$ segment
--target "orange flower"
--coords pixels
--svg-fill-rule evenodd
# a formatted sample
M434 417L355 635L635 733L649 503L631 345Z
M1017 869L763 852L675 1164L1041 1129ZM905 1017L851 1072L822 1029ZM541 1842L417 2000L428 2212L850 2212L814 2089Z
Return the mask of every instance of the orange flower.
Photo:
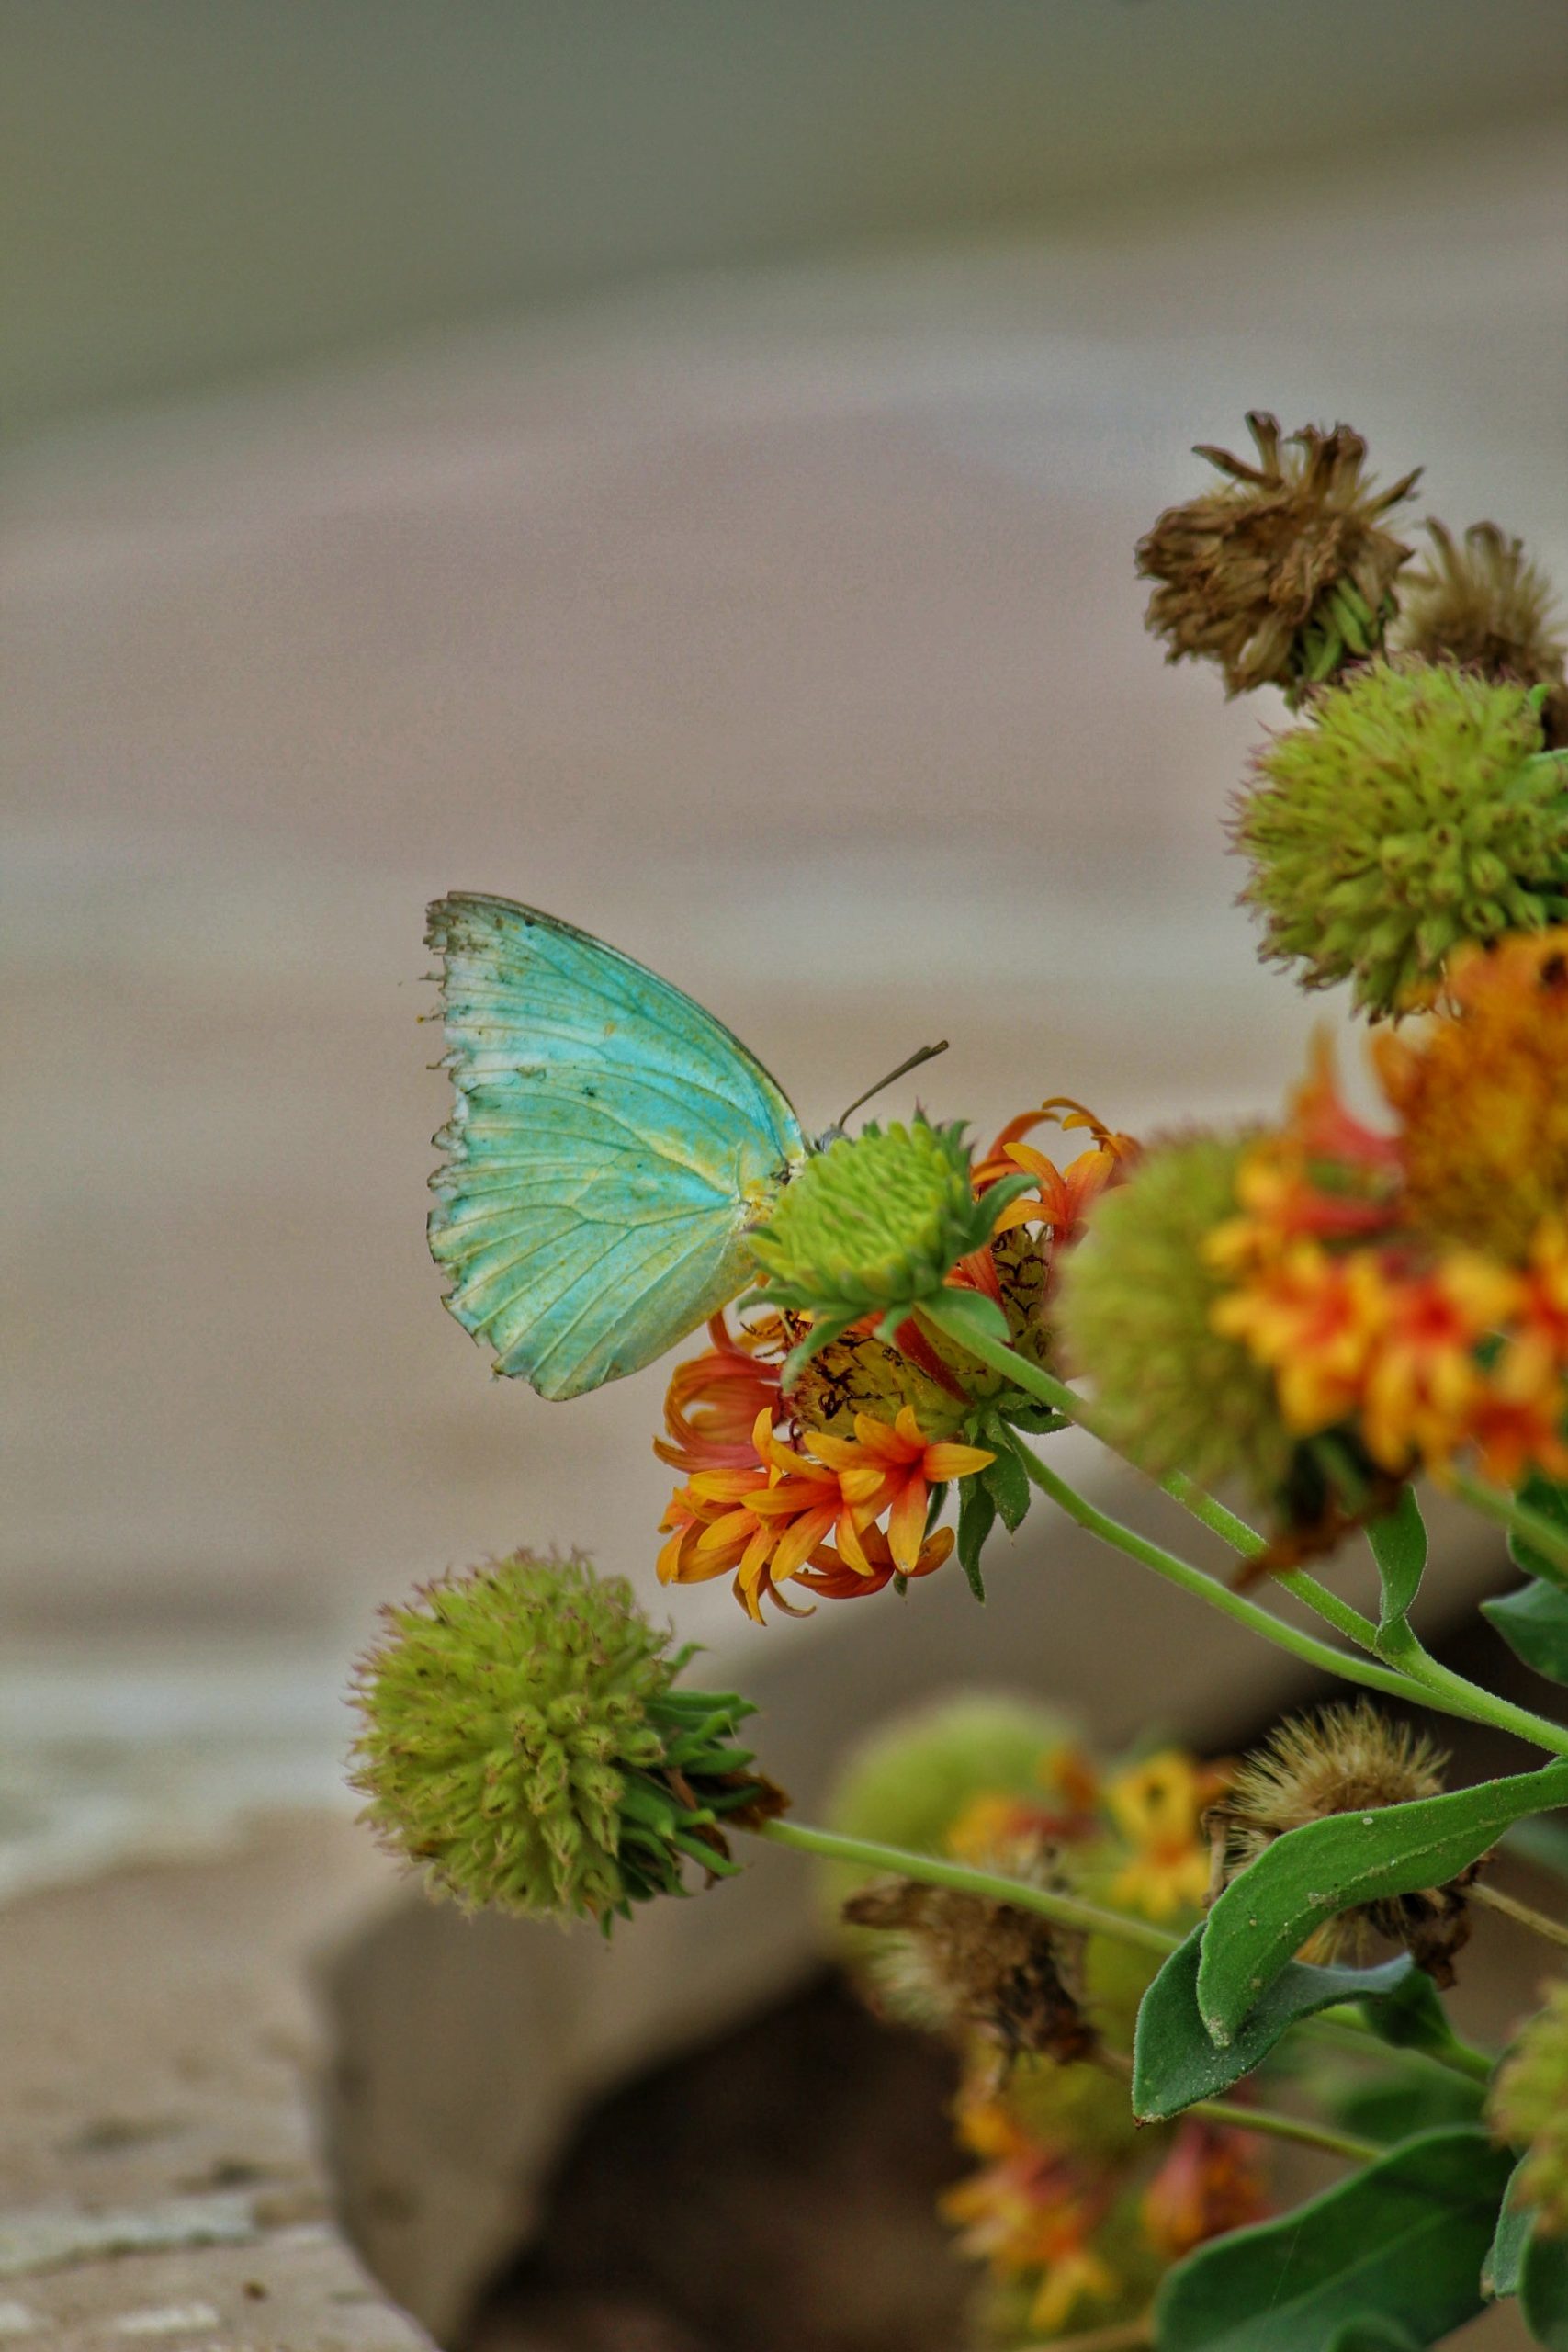
M970 1476L987 1467L996 1458L991 1452L950 1441L929 1442L921 1431L911 1408L903 1407L891 1426L865 1414L855 1415L853 1442L818 1434L807 1441L812 1453L837 1473L846 1505L863 1513L860 1525L888 1514L887 1535L892 1556L900 1572L911 1573L919 1557L925 1532L930 1487ZM852 1547L847 1556L855 1564Z
M1105 1804L1117 1828L1134 1850L1111 1884L1112 1902L1133 1905L1156 1920L1201 1907L1210 1883L1210 1856L1201 1833L1202 1815L1226 1784L1224 1773L1198 1764L1178 1750L1167 1748L1113 1778L1105 1790Z
M1054 1244L1065 1246L1078 1238L1094 1201L1136 1158L1139 1148L1132 1138L1110 1130L1089 1112L1068 1097L1049 1098L1038 1110L1013 1119L1002 1129L975 1173L976 1190L980 1193L1020 1168L1036 1178L1037 1197L1021 1196L1002 1210L993 1232L1000 1234L1027 1222L1043 1222L1050 1227ZM1046 1118L1055 1120L1065 1131L1087 1130L1094 1136L1094 1148L1079 1155L1064 1171L1037 1148L1021 1141L1023 1136Z
M914 1566L900 1571L891 1554L886 1537L881 1529L872 1524L861 1532L859 1541L868 1567L863 1571L848 1566L830 1544L813 1555L813 1563L797 1573L795 1582L820 1598L838 1600L864 1597L881 1590L898 1574L916 1579L931 1574L944 1564L953 1550L954 1535L951 1529L937 1529L923 1543Z
M1455 1250L1430 1271L1385 1286L1386 1318L1368 1363L1360 1430L1369 1453L1384 1467L1398 1472L1418 1456L1439 1476L1471 1434L1476 1409L1488 1384L1476 1352L1481 1341L1502 1328L1519 1301L1518 1278L1473 1251Z
M1314 1240L1298 1240L1261 1269L1241 1288L1219 1298L1210 1317L1216 1332L1244 1343L1256 1361L1274 1370L1281 1414L1289 1427L1302 1436L1317 1433L1348 1418L1360 1399L1373 1348L1389 1315L1387 1289L1379 1255L1367 1250L1335 1257Z
M1238 2129L1189 2118L1180 2125L1172 2151L1150 2183L1141 2202L1141 2217L1145 2233L1157 2252L1173 2263L1207 2240L1258 2221L1268 2209L1256 2138Z
M780 1390L780 1365L758 1359L759 1334L745 1330L732 1335L722 1312L709 1320L710 1351L677 1366L669 1385L664 1411L669 1438L653 1441L657 1456L687 1476L700 1470L747 1465L755 1460L752 1433L759 1412L767 1407L776 1417Z
M1084 2304L1113 2300L1122 2283L1089 2242L1104 2213L1105 2195L1092 2193L1073 2162L1038 2143L1011 2120L998 2100L970 2098L961 2103L958 2120L962 2141L987 2161L982 2169L944 2192L940 2201L944 2217L960 2228L963 2251L984 2259L1004 2279L1042 2273L1028 2312L1029 2324L1054 2336Z

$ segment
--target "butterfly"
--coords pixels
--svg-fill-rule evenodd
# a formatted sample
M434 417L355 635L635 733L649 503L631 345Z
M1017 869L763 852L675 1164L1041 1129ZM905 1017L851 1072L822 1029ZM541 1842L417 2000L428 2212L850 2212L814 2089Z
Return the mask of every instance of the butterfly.
M456 892L429 907L426 941L441 958L441 1009L456 1102L434 1141L444 1159L432 1182L429 1248L454 1282L446 1302L461 1325L493 1350L500 1373L525 1377L547 1399L568 1399L649 1364L744 1289L756 1272L746 1240L812 1152L842 1130L842 1119L813 1142L777 1082L731 1032L682 991L615 948L561 920L500 897ZM939 1046L922 1048L848 1109L931 1057Z

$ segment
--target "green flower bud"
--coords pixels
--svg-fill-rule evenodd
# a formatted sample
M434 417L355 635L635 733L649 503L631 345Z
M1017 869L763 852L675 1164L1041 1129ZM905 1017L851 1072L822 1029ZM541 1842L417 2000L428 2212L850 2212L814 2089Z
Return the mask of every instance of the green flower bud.
M976 1200L972 1188L970 1155L961 1123L936 1127L918 1114L909 1125L868 1124L857 1137L841 1136L811 1158L782 1195L768 1223L750 1235L753 1253L767 1280L766 1299L773 1306L811 1315L814 1326L800 1358L836 1338L851 1323L878 1312L885 1338L920 1304L941 1292L950 1270L987 1240L999 1210L1032 1181L1005 1179Z
M1554 2232L1568 2231L1568 1983L1560 1982L1550 1987L1544 2007L1532 2018L1494 2081L1488 2116L1497 2138L1526 2151L1517 2195L1538 2211L1542 2227Z
M1377 1017L1410 1009L1428 998L1455 946L1554 925L1568 917L1568 757L1542 752L1538 695L1446 665L1376 661L1318 696L1311 720L1277 739L1258 759L1258 783L1241 803L1234 833L1253 871L1242 896L1264 917L1264 956L1300 965L1303 986L1318 989L1349 978L1357 1007Z
M1290 1468L1293 1442L1280 1418L1271 1375L1239 1343L1214 1331L1210 1317L1224 1283L1205 1258L1203 1245L1213 1229L1236 1213L1235 1180L1250 1138L1199 1133L1150 1150L1123 1183L1098 1203L1091 1229L1066 1262L1058 1302L1058 1328L1073 1366L1094 1383L1096 1424L1111 1442L1156 1477L1183 1470L1203 1486L1240 1474L1263 1498L1276 1495Z
M682 1862L696 1861L711 1879L734 1871L720 1821L753 1826L786 1801L750 1769L751 1754L731 1745L739 1724L755 1710L737 1697L682 1690L675 1683L692 1651L666 1656L670 1635L649 1623L623 1579L599 1580L582 1557L540 1559L520 1554L427 1588L413 1604L385 1610L389 1636L357 1668L355 1697L363 1723L354 1751L354 1784L369 1799L364 1815L389 1848L423 1867L431 1893L511 1912L610 1921L656 1894L682 1894Z

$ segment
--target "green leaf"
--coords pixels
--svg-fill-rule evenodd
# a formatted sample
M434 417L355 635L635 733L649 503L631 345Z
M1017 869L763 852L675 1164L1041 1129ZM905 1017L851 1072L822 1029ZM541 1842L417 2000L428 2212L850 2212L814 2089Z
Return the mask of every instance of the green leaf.
M1413 2352L1438 2342L1483 2309L1480 2274L1508 2174L1508 2162L1480 2130L1461 2127L1407 2143L1335 2188L1270 2222L1241 2230L1201 2247L1168 2275L1156 2302L1156 2352L1322 2352L1326 2346L1393 2347L1404 2336Z
M1482 1612L1523 1662L1539 1673L1560 1683L1568 1683L1568 1589L1544 1582L1533 1581L1511 1593L1482 1602Z
M1568 1532L1568 1483L1552 1480L1538 1472L1531 1472L1517 1491L1517 1500ZM1568 1587L1568 1578L1559 1563L1511 1531L1506 1541L1511 1560L1523 1572L1553 1586Z
M1519 2200L1517 2193L1524 2165L1522 2158L1509 2179L1494 2238L1483 2268L1483 2287L1490 2295L1501 2297L1517 2292L1524 2254L1533 2228L1534 2211Z
M1414 2048L1440 2054L1457 2047L1457 2040L1439 1996L1430 1978L1414 1966L1396 1986L1365 2012L1367 2022L1380 2038L1392 2046Z
M1534 2228L1529 2231L1519 2263L1517 2288L1520 2312L1535 2342L1549 2348L1549 2352L1568 2352L1568 2239Z
M1375 1968L1319 1967L1289 1961L1225 2048L1218 2049L1210 2038L1198 2007L1197 1985L1202 1928L1198 1928L1170 1954L1145 1992L1139 2009L1134 2038L1133 2109L1142 2123L1167 2120L1199 2099L1215 2096L1252 2071L1295 2022L1338 2003L1359 1999L1373 2003L1394 1993L1415 1970L1405 1955Z
M1434 2069L1411 2081L1387 2078L1359 2082L1331 2098L1333 2119L1341 2128L1389 2146L1436 2129L1477 2122L1481 2118L1484 2095L1482 2084L1459 2074Z
M1511 1853L1568 1881L1568 1825L1558 1819L1542 1817L1522 1821L1507 1830L1502 1842Z
M1416 2341L1404 2327L1388 2319L1362 2319L1350 2320L1334 2333L1325 2352L1420 2352Z
M1394 1511L1367 1526L1367 1536L1378 1567L1382 1597L1379 1631L1380 1643L1395 1627L1403 1624L1417 1592L1427 1556L1427 1537L1420 1508L1413 1488L1408 1484L1402 1488Z
M1067 1416L1019 1393L1006 1394L999 1400L998 1410L1004 1421L1026 1434L1049 1434L1069 1426Z
M1013 1448L1010 1437L1005 1427L992 1417L980 1442L995 1451L994 1460L980 1475L1010 1534L1015 1532L1028 1514L1033 1491L1023 1464Z
M990 1493L978 1477L970 1477L960 1482L960 1502L956 1546L960 1563L976 1599L984 1603L985 1591L980 1565L981 1555L996 1519L996 1504Z
M1486 1852L1511 1821L1568 1803L1568 1758L1535 1770L1433 1798L1314 1820L1275 1839L1217 1898L1205 1924L1198 1982L1199 2002L1207 2029L1217 2044L1228 2042L1280 1971L1320 1925L1343 1911L1446 1883Z

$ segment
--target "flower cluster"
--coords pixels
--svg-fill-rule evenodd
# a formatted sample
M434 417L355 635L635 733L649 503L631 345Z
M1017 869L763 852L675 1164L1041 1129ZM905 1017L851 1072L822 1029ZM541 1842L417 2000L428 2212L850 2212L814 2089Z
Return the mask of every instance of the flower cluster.
M1277 1556L1328 1541L1346 1524L1388 1509L1393 1485L1421 1467L1445 1478L1463 1458L1510 1487L1532 1469L1555 1476L1568 1471L1568 933L1546 932L1456 958L1441 1006L1420 1033L1379 1037L1373 1057L1394 1126L1380 1133L1344 1103L1324 1046L1280 1128L1229 1137L1193 1136L1154 1150L1103 1214L1069 1271L1060 1304L1063 1340L1077 1367L1095 1380L1104 1430L1150 1471L1187 1470L1206 1480L1241 1474L1291 1535Z
M751 1321L711 1320L708 1348L672 1374L657 1454L682 1476L664 1517L659 1576L672 1584L732 1575L737 1600L760 1623L765 1601L801 1613L780 1589L788 1585L806 1600L868 1597L897 1578L923 1578L951 1556L954 1536L933 1519L949 1486L985 1476L998 1461L998 1422L1027 1416L1029 1400L917 1309L934 1291L990 1304L1012 1343L1037 1364L1049 1360L1056 1273L1099 1198L1135 1159L1135 1147L1075 1102L1059 1097L1010 1123L973 1167L952 1130L915 1125L838 1140L795 1181L752 1244L768 1277ZM1046 1118L1091 1139L1064 1170L1022 1137Z
M1520 2200L1537 2211L1543 2228L1559 2234L1568 2232L1568 1983L1560 1981L1550 1986L1544 2006L1525 2029L1494 2082L1490 2104L1491 2120L1498 2138L1525 2151L1519 2180Z
M1135 2126L1115 2071L1154 1961L1100 1935L1066 1934L1011 1907L903 1882L865 1887L848 1901L854 1959L878 2007L955 2040L964 2065L955 2114L959 2143L975 2165L942 2199L962 2250L984 2266L988 2333L1002 2343L1034 2344L1060 2330L1111 2324L1143 2311L1166 2267L1208 2238L1261 2215L1267 2188L1255 2141L1243 2131L1194 2119L1166 2126ZM1102 1770L1058 1723L1001 1702L970 1699L907 1719L879 1735L852 1766L835 1808L836 1820L864 1837L894 1836L978 1867L1078 1894L1180 1931L1199 1916L1210 1872L1204 1816L1227 1788L1228 1773L1167 1748Z

